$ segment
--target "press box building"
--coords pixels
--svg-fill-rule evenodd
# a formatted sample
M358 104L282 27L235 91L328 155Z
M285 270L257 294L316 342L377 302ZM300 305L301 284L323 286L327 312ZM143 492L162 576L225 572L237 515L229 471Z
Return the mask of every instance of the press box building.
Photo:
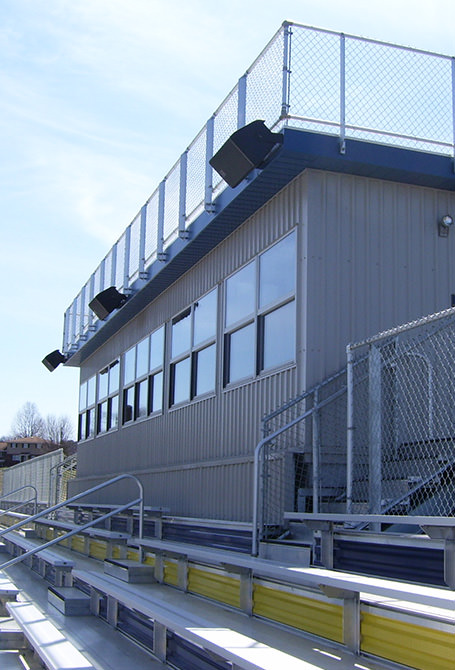
M79 441L77 475L69 490L73 495L120 473L133 473L145 484L146 504L168 507L172 515L251 522L253 512L253 455L260 439L262 416L344 367L346 345L390 327L450 307L455 293L455 232L449 229L455 211L453 66L451 58L285 23L196 137L92 275L65 314L63 357L66 365L80 367ZM127 481L113 491L104 488L95 502L110 502L128 497L132 484ZM246 127L247 142L235 132Z

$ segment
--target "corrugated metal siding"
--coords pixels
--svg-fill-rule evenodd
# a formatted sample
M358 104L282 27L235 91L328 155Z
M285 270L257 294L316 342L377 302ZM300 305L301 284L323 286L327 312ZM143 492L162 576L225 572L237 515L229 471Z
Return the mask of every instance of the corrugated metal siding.
M362 611L361 620L361 651L371 654L420 670L452 670L455 666L455 628L451 626L439 626L442 630L425 626L425 627L401 620L399 614L384 616L368 611Z
M351 542L343 540L334 540L334 569L422 583L445 586L444 575L444 562L443 549L409 546L397 546L390 543L385 544L362 542Z
M73 495L119 472L131 472L140 476L146 488L147 504L168 506L172 514L249 521L252 515L252 460L255 446L261 438L261 417L297 393L297 375L295 366L263 377L233 389L224 390L219 378L216 395L176 409L165 409L163 415L145 420L79 445L77 479L71 483L70 491ZM117 333L84 364L81 370L81 380L87 379L157 327L171 318L287 232L302 220L301 188L296 182L279 194L158 298L126 327ZM133 483L126 481L113 490L104 490L96 502L109 502L137 495ZM219 345L218 356L220 370L223 351ZM221 325L217 342L222 342ZM165 390L169 386L166 369Z
M211 568L189 566L188 573L188 591L196 594L205 596L209 598L229 605L233 607L240 608L240 580L238 576L227 575L224 571Z
M449 307L451 293L455 292L455 268L453 262L455 251L455 234L445 238L438 237L437 223L443 214L455 209L455 195L450 192L380 180L326 172L308 171L308 348L308 385L318 381L345 365L345 347L348 342L358 341L391 327Z
M291 591L292 589L275 585L271 587L256 581L253 588L253 613L258 616L273 620L337 642L343 642L343 606L318 597L310 598Z

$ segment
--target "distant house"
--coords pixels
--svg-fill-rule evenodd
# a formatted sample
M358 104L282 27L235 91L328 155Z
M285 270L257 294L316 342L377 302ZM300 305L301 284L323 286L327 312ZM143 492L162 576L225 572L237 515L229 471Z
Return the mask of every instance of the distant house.
M25 438L15 438L9 441L4 441L0 442L0 468L9 467L55 450L61 448L61 446L45 440L39 437L29 437Z

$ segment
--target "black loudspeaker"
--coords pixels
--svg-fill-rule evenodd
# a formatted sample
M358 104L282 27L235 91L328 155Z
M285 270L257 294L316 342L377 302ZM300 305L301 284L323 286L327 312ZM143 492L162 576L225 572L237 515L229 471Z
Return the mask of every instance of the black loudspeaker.
M234 188L247 176L252 169L262 167L283 142L283 134L271 132L262 120L256 120L234 132L231 136L213 157L209 160L210 164L229 185Z
M96 315L100 320L105 320L110 313L124 304L128 297L120 293L119 293L115 287L111 286L98 294L89 302L89 307Z
M57 366L61 363L65 362L66 358L59 350L55 350L47 355L42 361L42 362L49 371L53 372Z

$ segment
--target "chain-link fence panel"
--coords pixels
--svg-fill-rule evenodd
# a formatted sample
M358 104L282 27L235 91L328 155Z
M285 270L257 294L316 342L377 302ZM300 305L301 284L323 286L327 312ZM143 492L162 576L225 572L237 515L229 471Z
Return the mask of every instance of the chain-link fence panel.
M138 279L141 264L140 261L140 254L141 222L141 212L135 217L130 225L130 240L129 263L129 284L131 284Z
M455 511L455 310L451 309L371 339L363 344L350 346L354 357L364 356L363 362L355 367L351 389L353 412L352 451L353 455L351 512L390 512L417 515L452 516Z
M265 540L275 536L282 531L284 511L332 511L342 504L344 512L346 496L346 370L343 370L318 386L304 393L265 417L263 421L263 445L258 456L258 520L259 538Z
M318 132L338 133L340 124L340 40L339 35L313 29L309 29L293 26L291 42L291 66L290 99L289 113L292 119L291 125Z
M278 131L287 126L339 136L341 151L345 150L345 138L351 138L450 155L454 154L454 101L455 61L449 57L295 24L285 23L228 95L161 183L164 187L156 190L146 204L146 231L133 221L130 253L125 254L123 235L116 245L116 263L114 279L109 265L113 251L105 258L104 289L114 284L118 289L128 291L151 262L166 259L161 253L205 211L213 212L213 201L227 185L209 165L209 160L239 126L262 118L269 128ZM86 318L81 324L80 308L70 327L65 319L64 351L77 349L79 341L86 331ZM145 251L144 268L138 249L144 247ZM137 231L145 235L145 240L137 240Z

